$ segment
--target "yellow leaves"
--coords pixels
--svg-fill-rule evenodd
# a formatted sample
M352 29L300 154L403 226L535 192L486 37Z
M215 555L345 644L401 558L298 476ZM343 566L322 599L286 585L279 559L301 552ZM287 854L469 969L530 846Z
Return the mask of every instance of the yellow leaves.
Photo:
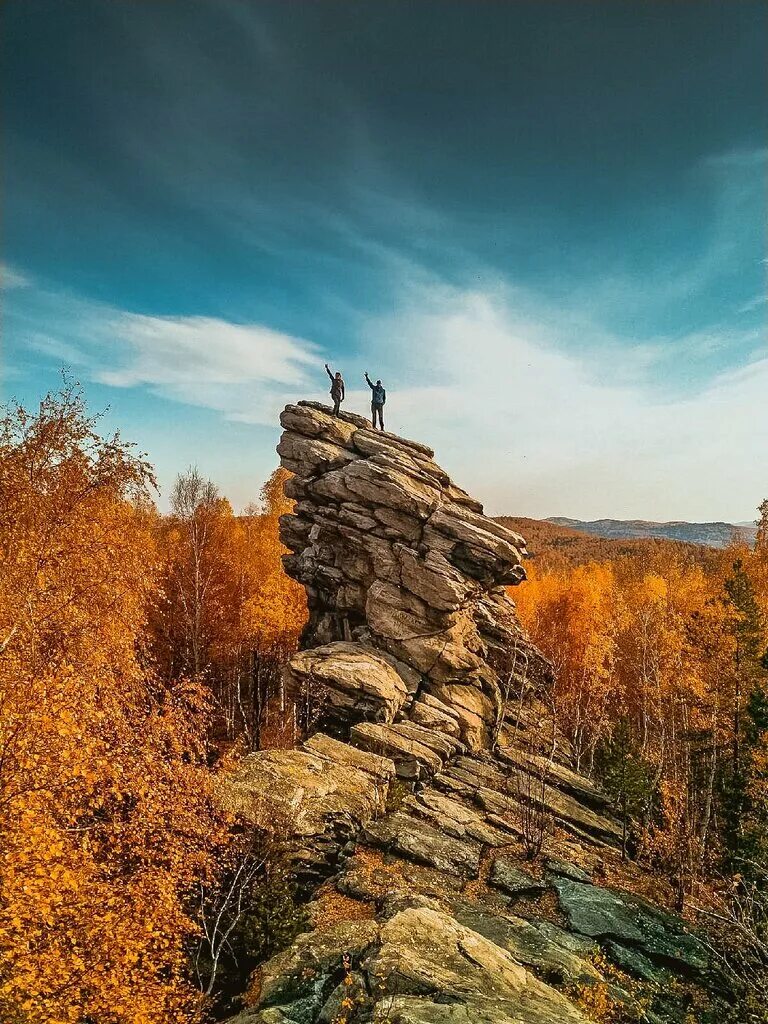
M515 598L522 620L554 663L557 674L555 694L559 717L578 754L588 748L622 716L630 720L644 743L644 756L653 762L664 756L667 733L709 727L719 713L722 692L732 661L734 643L727 605L718 598L723 585L718 571L708 571L671 547L659 549L651 559L629 556L609 562L591 562L550 572L536 572L526 586L516 589Z
M180 479L179 487L195 490L197 500L184 505L184 513L172 516L160 526L157 543L166 557L159 589L162 596L155 604L156 650L160 664L170 677L188 676L209 679L215 687L218 678L230 672L250 672L246 659L253 650L289 649L295 646L307 615L304 589L284 573L281 559L286 550L279 542L278 517L292 506L282 494L285 471L279 470L268 480L263 493L263 506L237 518L226 501L205 499L206 488L190 474Z
M190 1018L196 999L184 980L182 945L193 926L186 909L186 896L198 873L207 870L220 827L211 816L210 779L201 754L207 703L192 690L163 699L145 665L147 602L157 584L156 519L131 501L148 474L118 443L100 441L71 397L45 401L40 418L19 414L16 423L0 422L0 554L0 624L17 624L13 642L0 661L0 982L0 1019L23 1019L42 1024L79 1024L86 1016L99 1024L158 1024Z

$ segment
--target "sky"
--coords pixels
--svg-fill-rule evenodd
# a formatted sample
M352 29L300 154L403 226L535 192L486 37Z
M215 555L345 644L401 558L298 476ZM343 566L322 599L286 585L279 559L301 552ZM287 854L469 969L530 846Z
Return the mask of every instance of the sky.
M63 365L84 385L90 407L148 454L158 470L163 506L176 473L194 463L240 508L254 500L276 461L280 408L298 399L328 400L325 360L346 377L348 410L368 410L365 370L387 386L387 427L434 446L440 463L493 514L744 521L768 493L768 260L768 5L760 0L563 0L377 0L5 0L0 9L2 78L1 395L32 405L59 383Z

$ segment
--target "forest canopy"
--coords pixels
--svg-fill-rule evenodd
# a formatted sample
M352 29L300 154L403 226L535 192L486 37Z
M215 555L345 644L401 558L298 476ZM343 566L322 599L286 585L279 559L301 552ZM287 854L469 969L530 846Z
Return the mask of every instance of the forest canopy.
M281 854L278 822L262 833L247 830L218 806L217 781L243 753L271 746L290 747L302 739L303 711L283 689L282 667L297 647L307 614L305 591L282 571L278 519L292 507L284 495L285 470L277 470L242 515L195 466L176 478L166 515L157 511L154 475L148 461L118 435L105 437L77 385L67 384L32 412L12 405L0 419L0 1018L10 1024L155 1024L201 1021L216 1015L257 963L289 942L303 921ZM523 622L556 669L548 702L578 770L595 778L607 791L624 825L623 855L654 869L679 910L709 912L752 935L752 949L766 948L765 914L750 896L765 887L768 852L768 501L759 510L757 543L716 551L668 542L563 544L542 526L525 583L511 591ZM758 1004L768 987L758 951L746 965L731 957L733 972L750 972L749 999Z
M0 428L0 1019L17 1024L90 1020L142 1024L190 1020L202 1005L189 971L187 948L201 928L193 896L225 859L229 827L212 800L215 776L225 740L258 741L280 661L295 645L304 615L304 593L282 573L276 519L286 507L279 472L266 485L259 505L240 518L193 469L178 479L170 516L160 516L153 504L154 481L150 465L118 436L102 437L76 385L66 385L59 394L46 397L34 414L18 406L5 411Z

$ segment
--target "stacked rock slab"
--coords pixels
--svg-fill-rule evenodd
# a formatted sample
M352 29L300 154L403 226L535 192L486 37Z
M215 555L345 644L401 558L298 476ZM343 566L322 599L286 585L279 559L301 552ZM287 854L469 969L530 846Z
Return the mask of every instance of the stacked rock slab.
M522 633L506 588L523 580L524 539L484 515L482 505L453 483L425 445L371 429L366 419L347 414L335 418L324 406L302 403L287 407L280 418L284 431L277 449L283 466L293 473L285 492L296 501L295 513L281 518L281 539L292 553L284 558L285 570L306 587L310 617L303 639L304 650L292 661L288 677L295 688L314 681L327 696L328 717L341 732L362 723L394 726L394 730L358 730L357 742L389 746L404 721L415 727L401 734L405 740L421 743L420 728L452 736L472 750L488 749L498 734L504 710L504 689L539 686L549 673L548 664Z
M505 587L522 581L523 540L485 517L479 504L453 484L424 445L371 431L364 419L305 403L285 409L280 453L296 508L280 522L288 572L306 586L311 614L300 651L289 664L289 683L324 693L322 727L297 750L263 750L246 756L227 783L226 803L248 820L290 821L296 875L313 897L307 906L312 927L261 968L250 989L258 994L233 1024L589 1024L582 1007L605 1005L611 1019L663 1024L688 1022L691 999L709 998L707 949L679 920L605 880L621 867L622 830L601 790L577 772L546 708L550 666L523 634ZM543 851L531 858L529 811L533 799L548 825Z

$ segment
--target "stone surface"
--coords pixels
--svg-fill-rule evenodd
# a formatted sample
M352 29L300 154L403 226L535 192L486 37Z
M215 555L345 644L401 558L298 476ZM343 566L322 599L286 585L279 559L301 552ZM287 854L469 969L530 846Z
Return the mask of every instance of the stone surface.
M489 883L512 896L537 895L547 890L547 883L514 865L510 860L504 857L496 857L493 861L489 879Z
M345 413L336 418L322 405L304 402L283 412L280 459L295 475L285 484L296 510L281 520L286 570L306 587L310 615L300 651L288 666L288 686L313 691L325 727L296 750L250 754L225 786L224 802L249 818L289 822L297 874L320 889L318 901L335 894L374 919L346 920L306 933L262 968L256 1004L236 1018L238 1024L463 1024L583 1024L576 993L600 983L612 1018L654 1024L683 1024L686 1012L679 982L706 992L707 949L680 920L625 892L598 886L580 864L620 863L621 829L599 787L580 774L550 711L551 668L521 630L507 587L522 581L523 539L483 515L482 505L453 484L425 445L373 430L364 418ZM542 856L527 860L525 808L542 804L547 823ZM634 977L642 1005L619 984L604 958Z
M297 873L304 880L323 877L335 864L341 848L362 826L384 810L389 787L395 773L394 764L385 758L363 752L318 734L309 740L303 750L265 750L248 755L241 760L236 771L222 780L220 800L229 811L260 827L267 825L289 841Z
M397 914L381 928L381 947L367 957L366 969L390 1010L390 1021L481 1024L584 1024L585 1018L572 1004L547 985L540 982L505 950L479 933L462 925L449 915L427 907L414 907Z
M518 961L544 978L561 983L598 980L600 975L589 959L599 949L595 942L589 941L574 945L568 933L546 922L532 923L511 914L503 916L484 911L476 905L458 903L454 909L457 921L476 931L506 950Z
M468 878L477 877L480 865L480 843L457 840L431 825L399 811L367 826L362 833L363 839L370 844L402 855L446 873Z
M621 840L621 825L614 819L599 813L570 795L548 784L526 786L527 772L519 784L513 774L500 763L488 763L476 757L459 757L452 762L450 769L441 773L437 781L442 786L466 792L471 788L475 802L497 814L517 817L520 799L535 798L541 801L545 808L562 826L580 837L589 836L595 842L619 845Z
M340 922L329 929L303 934L289 949L273 958L261 969L259 1000L257 1005L232 1019L232 1024L271 1024L276 1021L291 1024L313 1024L318 1020L324 1006L344 975L344 958L358 962L378 940L380 929L374 921Z
M365 723L354 725L350 732L350 738L358 747L392 759L398 775L405 779L416 780L428 777L441 769L444 760L433 748L402 732L395 726Z
M555 858L548 858L545 862L546 869L550 874L586 884L592 884L592 879L588 873L577 865Z
M553 883L557 891L560 904L567 916L570 928L589 937L615 941L625 946L636 947L646 956L670 963L694 973L705 970L709 959L706 949L699 939L685 931L680 921L635 897L565 878L556 878Z
M289 687L298 692L305 686L319 687L324 699L324 718L339 718L346 723L366 720L392 722L405 703L408 693L406 683L392 665L392 660L374 649L358 644L338 642L297 653L291 660L287 673Z
M327 688L329 711L351 724L363 720L390 723L416 707L413 724L458 737L474 750L490 746L504 715L500 680L492 662L509 638L514 638L536 678L549 677L549 666L520 630L504 586L518 584L525 575L520 559L525 550L523 538L482 514L482 506L453 484L428 447L372 429L360 418L346 413L334 418L328 409L311 402L286 407L280 419L284 429L278 449L283 465L296 475L287 493L299 498L294 513L281 519L281 538L292 553L285 558L286 571L307 587L310 618L302 652L292 661L288 676L298 684L310 678ZM416 699L405 709L384 665L360 678L365 663L376 649L400 660L418 677L409 691Z

